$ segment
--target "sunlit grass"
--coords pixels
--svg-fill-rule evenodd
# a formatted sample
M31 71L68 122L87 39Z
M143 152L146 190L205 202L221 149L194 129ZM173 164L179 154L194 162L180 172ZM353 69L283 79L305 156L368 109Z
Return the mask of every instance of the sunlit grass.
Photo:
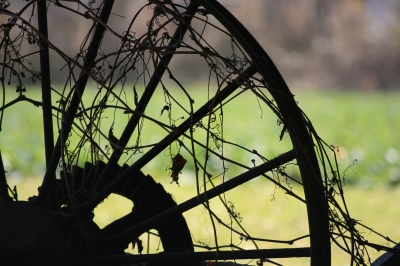
M400 129L400 107L398 103L400 96L398 92L383 93L375 92L359 92L355 91L345 92L335 92L323 91L321 92L298 92L296 96L300 106L310 119L319 135L329 144L339 146L339 155L341 159L341 166L343 170L353 165L346 173L346 179L348 183L354 183L363 187L373 187L376 183L397 184L400 180L400 139L398 133Z
M290 240L308 232L308 226L304 204L287 196L280 190L261 180L254 180L245 185L245 189L235 190L224 195L234 204L236 210L243 219L242 223L251 235L271 239ZM400 241L400 229L397 224L400 219L400 211L397 202L400 197L400 188L390 188L382 186L378 186L373 189L362 189L352 186L345 186L345 195L349 210L352 217L395 241ZM95 209L95 216L94 220L101 228L118 218L129 213L133 205L129 200L116 195L112 195ZM212 230L207 212L203 207L198 207L197 211L189 211L184 215L191 231L194 243L212 245L214 240ZM180 188L175 184L163 183L164 188L171 193L178 203L193 197L193 184L189 181L182 180ZM32 178L22 181L10 180L10 186L17 185L20 200L25 200L37 192L36 188L40 183L40 178ZM241 243L241 247L255 248L250 241L240 240L239 236L232 234L222 226L217 224L216 227L219 234L218 240L220 244L237 244ZM333 244L332 249L332 265L349 265L350 257ZM277 245L269 243L259 243L258 248L288 247L301 247L309 245L307 238L290 245ZM384 245L389 243L375 236L368 230L364 228L359 228L366 240ZM298 259L290 260L273 260L286 265L309 265L309 259ZM156 237L151 237L150 246L150 252L162 251L159 241ZM214 210L222 214L227 212L215 201L211 201ZM383 254L373 250L369 253L372 260ZM147 253L147 233L140 237ZM301 194L299 186L295 186L294 191ZM137 249L133 250L130 245L128 252L137 253ZM255 265L254 261L251 265Z
M329 144L339 147L339 155L342 170L351 166L346 173L346 182L366 187L370 187L376 183L393 184L400 182L400 142L398 136L400 129L400 93L388 93L326 92L301 92L295 94L300 106L311 120L319 135ZM43 132L41 118L41 108L25 103L19 103L5 110L0 136L0 147L6 168L10 175L22 176L40 175L44 170ZM282 152L282 143L277 141L281 129L275 125L259 128L260 119L263 115L263 111L259 107L251 94L245 94L236 100L236 105L227 105L225 110L226 120L230 119L239 125L243 122L247 124L246 132L257 132L258 135L265 136L265 143L253 143L247 134L232 134L235 132L225 132L225 138L247 143L249 147L256 147L273 157ZM157 172L158 176L165 174L164 170L168 165L169 158L164 156L148 171ZM156 105L150 106L148 112L155 117L159 117L163 99L155 99ZM141 136L150 143L156 143L161 137L160 132L151 136ZM40 99L39 90L29 89L26 96L36 99ZM230 108L240 108L241 112L229 118ZM194 98L204 97L204 93L199 90L193 90ZM9 101L18 95L11 91L6 94ZM114 127L115 134L121 134L122 128ZM116 116L119 125L125 118ZM87 93L93 94L97 91L88 90ZM150 129L156 133L156 127Z

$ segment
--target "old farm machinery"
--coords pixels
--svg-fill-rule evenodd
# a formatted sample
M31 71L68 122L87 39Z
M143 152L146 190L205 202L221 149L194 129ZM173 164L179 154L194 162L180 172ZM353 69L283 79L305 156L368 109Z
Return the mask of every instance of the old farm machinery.
M18 201L17 192L8 186L6 169L0 161L0 235L1 259L8 265L174 265L200 265L233 264L248 259L258 264L269 263L280 265L275 259L308 258L310 265L331 265L331 243L343 248L354 265L367 263L365 256L368 244L355 228L357 221L351 218L344 202L341 177L330 146L320 139L306 115L301 110L285 82L269 56L242 24L218 2L213 0L169 1L135 1L123 15L112 13L119 1L28 1L16 12L7 1L0 1L2 19L0 61L2 94L1 118L5 119L13 106L40 106L42 113L46 170L37 194L34 189L28 201ZM243 226L228 199L231 191L241 190L252 179L261 179L260 184L274 187L301 205L308 224L307 232L299 234L294 230L292 239L269 239L266 234L255 235ZM106 201L111 194L117 194L131 201L134 206L129 213L101 228L93 220L94 209ZM167 158L169 163L163 165L177 187L184 169L192 169L193 194L186 200L176 202L173 196L166 192L171 183L148 171L153 167L160 167L159 159ZM188 224L183 214L196 209L207 214L213 245L197 245L191 232L195 224ZM126 248L131 243L142 249L140 236L150 232L161 242L162 250L151 254L126 254ZM251 105L257 105L262 113L248 118L257 120L257 128L250 129L245 122L234 118ZM78 39L83 28L84 32L78 45L66 49L64 44L70 42L67 32L75 31ZM268 140L261 132L264 127L278 127L276 138ZM60 15L79 22L79 28L73 28L57 19ZM41 86L41 99L31 98L27 92ZM218 240L218 230L228 231L232 241ZM249 94L253 102L238 106L238 100ZM253 244L251 248L233 244L232 238ZM265 144L272 142L282 146L271 152ZM232 132L243 136L242 141L231 141ZM3 119L1 134L13 134L7 130ZM263 205L255 199L244 199L250 204ZM61 33L62 39L52 39L52 32ZM296 193L292 188L293 182L302 190ZM54 64L60 65L55 78ZM197 77L195 86L188 76ZM260 243L270 244L274 248L262 247ZM222 208L214 209L214 202L218 202ZM17 87L17 92L9 90L10 86Z

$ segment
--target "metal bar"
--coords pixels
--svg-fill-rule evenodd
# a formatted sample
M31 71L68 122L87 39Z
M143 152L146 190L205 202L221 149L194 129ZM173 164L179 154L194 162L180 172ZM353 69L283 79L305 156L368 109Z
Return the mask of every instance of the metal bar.
M106 186L91 196L85 204L80 208L79 213L84 213L92 211L96 206L112 193L115 187L128 178L133 177L136 171L138 171L173 142L181 136L185 131L189 129L191 125L195 124L209 112L211 107L220 103L230 95L247 80L257 72L253 67L250 67L245 70L241 76L237 78L223 89L220 92L220 93L210 100L200 108L190 117L177 127L176 130L169 134L149 151L141 157L125 171L119 175Z
M66 113L66 120L63 124L62 131L58 138L44 177L37 201L39 204L43 204L45 198L49 196L51 185L54 181L55 177L55 173L61 156L61 148L65 143L66 139L61 139L61 136L68 136L69 133L72 127L73 121L77 111L89 77L86 73L82 71L75 86L75 90L71 101ZM92 67L102 40L104 33L106 29L101 23L97 23L93 38L88 48L83 67L88 73ZM113 6L114 0L105 0L103 8L100 15L100 19L105 23L107 23Z
M42 96L42 110L43 114L44 134L45 154L46 162L46 166L48 166L54 149L54 142L52 114L51 90L50 69L49 49L47 45L40 45L40 64ZM38 27L43 37L48 38L48 32L47 11L46 6L47 2L43 0L37 1L38 23ZM54 175L56 173L51 173ZM55 178L55 176L50 178Z
M248 181L295 159L295 152L291 150L273 159L258 166L252 168L246 172L235 177L207 191L161 213L129 229L115 236L105 243L112 246L115 243L125 242L127 243L147 230L154 228L155 225L175 216L183 213L203 203Z
M167 67L173 56L173 52L162 57L153 74L141 98L136 107L135 112L142 113L144 112ZM108 178L117 164L120 157L124 149L115 148L110 158L95 187L92 192L92 195L99 191L106 183ZM189 25L193 17L194 16L185 16L185 22L181 22L174 34L169 44L169 48L165 50L168 52L172 52L176 50L187 31L187 25ZM140 120L140 116L132 115L119 140L117 146L121 147L125 147L137 126ZM196 2L192 1L187 8L187 13L194 15L199 5Z
M270 259L283 258L295 258L310 257L310 247L303 247L301 248L271 249L249 250L235 250L229 251L207 252L164 253L139 255L118 255L110 256L88 257L75 257L75 262L84 263L84 265L99 265L111 263L115 264L132 263L149 263L186 262L192 262L210 260L216 260L220 261L227 260L256 259L262 259L266 258Z

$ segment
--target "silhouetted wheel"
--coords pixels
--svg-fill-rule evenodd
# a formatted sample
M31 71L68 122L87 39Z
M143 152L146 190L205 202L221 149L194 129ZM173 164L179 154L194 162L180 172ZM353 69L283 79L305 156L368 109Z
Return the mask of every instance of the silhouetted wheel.
M248 31L217 1L196 0L179 2L165 1L135 1L124 10L113 12L114 0L99 2L31 1L17 14L2 7L0 14L9 21L1 26L1 63L3 92L10 94L6 79L17 86L18 96L11 102L3 102L1 112L6 117L8 108L14 104L22 106L33 104L40 106L43 110L46 163L46 170L38 196L33 196L26 202L16 201L16 195L9 191L5 176L1 176L1 247L2 257L14 262L83 265L126 265L136 263L151 265L197 265L212 261L255 259L260 264L279 258L308 257L311 265L330 265L330 240L326 178L321 178L319 159L324 163L324 154L317 156L315 150L323 151L323 144L302 112L273 62ZM258 178L256 186L276 187L292 199L305 204L309 230L305 234L290 227L294 240L268 238L268 232L255 235L245 229L231 201L244 201L249 205L259 205L260 213L263 205L274 203L257 201L257 194L252 198L232 198L230 192L249 189L244 184ZM113 193L131 200L134 206L131 212L100 229L93 220L93 210ZM200 243L192 233L197 223L187 224L183 214L192 209L209 216L210 244ZM142 235L151 230L161 241L163 252L151 254L124 254L130 242L141 251ZM88 29L80 45L70 42L77 49L72 52L61 48L68 39L52 39L53 32L81 31ZM165 191L165 187L177 186L181 180L180 193L191 194L191 199L175 202L173 196ZM24 76L41 84L42 100L29 98L33 86ZM79 21L79 30L57 22L57 16ZM64 79L63 84L51 85L54 69ZM230 241L218 239L218 232L224 230L231 234ZM262 134L270 128L276 132L274 139L268 138ZM159 170L167 168L170 181L162 177ZM243 112L255 108L255 112L242 120ZM291 189L294 182L304 191L298 193ZM35 65L35 57L40 57L40 66ZM267 213L262 213L262 217L276 218ZM300 247L289 247L296 242ZM13 134L5 130L0 134ZM216 224L224 228L216 230ZM49 25L53 30L47 33Z

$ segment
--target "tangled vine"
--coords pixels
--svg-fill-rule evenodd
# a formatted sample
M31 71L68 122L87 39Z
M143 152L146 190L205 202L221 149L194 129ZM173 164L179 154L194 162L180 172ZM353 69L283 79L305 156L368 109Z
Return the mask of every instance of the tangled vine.
M189 182L185 175L191 176L196 198L222 185L244 172L250 172L270 162L298 139L298 134L281 103L293 101L293 95L284 92L271 76L269 80L260 72L241 42L203 7L195 1L133 1L125 7L129 12L114 14L110 11L115 1L49 1L25 1L17 12L13 9L15 3L0 0L0 15L7 20L0 26L0 76L2 91L2 102L0 110L0 128L5 128L10 107L31 104L42 107L45 128L47 169L37 201L48 199L56 169L62 169L69 199L64 204L79 214L92 211L120 184L128 180L122 175L111 179L105 174L88 190L74 189L74 167L89 162L94 164L99 161L116 165L133 165L132 173L144 168L157 174L161 172L150 168L166 170L165 176L173 179L165 183L163 177L158 177L163 184ZM386 246L369 243L361 231L367 230L382 237L389 244L396 244L389 238L383 236L351 216L346 204L343 187L345 182L337 161L335 147L329 145L318 135L309 119L297 105L298 110L315 147L321 178L320 190L328 216L330 240L351 257L351 265L365 265L371 262L368 249L393 250ZM194 248L220 251L245 249L250 241L256 250L261 244L294 245L310 238L310 234L297 235L291 239L271 239L253 234L244 224L246 218L228 192L216 196L223 211L214 207L215 201L205 198L201 203L208 216L211 237L206 241L194 235ZM282 191L289 199L309 204L303 194L293 188L304 186L297 162L290 160L258 175L258 184L275 187L272 198L276 198L277 191ZM66 25L53 20L47 24L53 28L48 34L39 18L54 13L77 22L76 33L68 33ZM272 128L275 139L266 139L262 134L265 127ZM256 110L244 122L238 118L246 109ZM39 83L42 87L42 99L37 99L29 93L38 89ZM230 236L228 241L219 236L224 229ZM273 260L256 258L259 265ZM133 243L143 248L141 240L135 237ZM248 120L255 120L255 124L247 124ZM53 135L53 120L57 129ZM277 143L276 148L270 143Z

